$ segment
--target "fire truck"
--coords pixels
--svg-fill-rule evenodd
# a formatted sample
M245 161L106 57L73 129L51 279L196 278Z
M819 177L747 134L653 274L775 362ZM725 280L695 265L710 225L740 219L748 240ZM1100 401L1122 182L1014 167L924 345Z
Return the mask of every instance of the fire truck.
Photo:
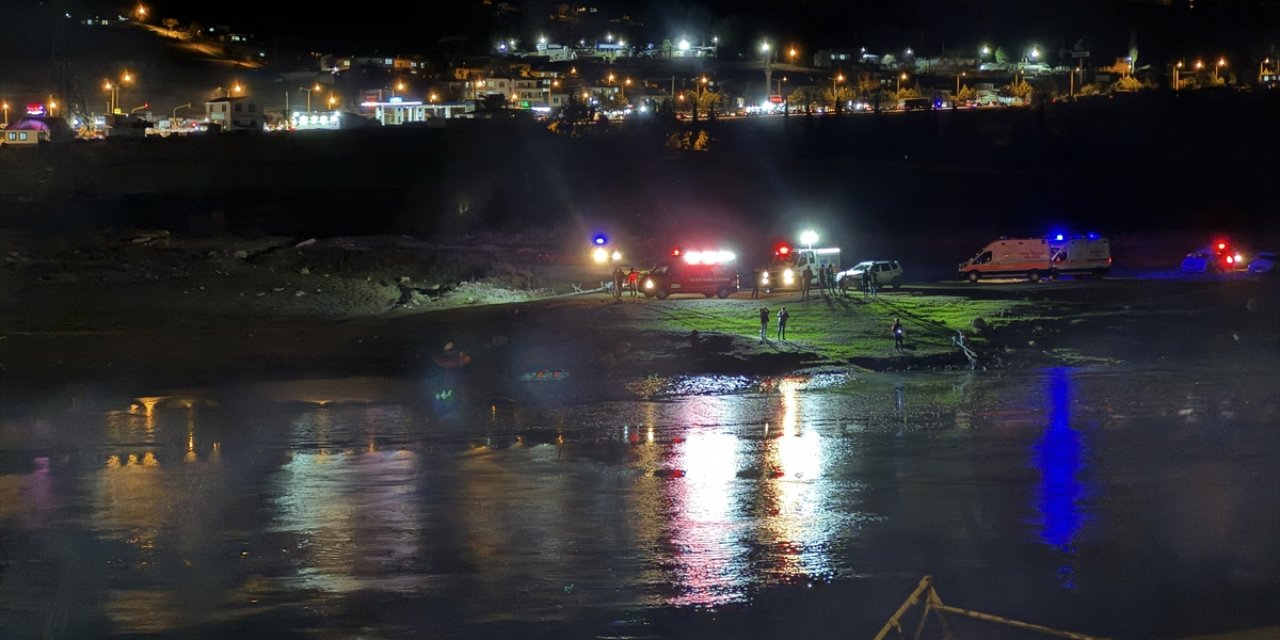
M739 284L735 253L724 250L702 251L687 251L676 248L669 258L657 264L641 278L641 291L647 297L666 299L669 295L682 293L699 294L709 297L713 295L723 299L739 290Z
M758 276L760 289L769 292L791 290L800 290L802 286L802 275L807 265L813 273L810 284L817 288L819 269L833 264L835 272L841 271L840 249L836 247L798 249L784 243L776 246L773 257L768 265Z

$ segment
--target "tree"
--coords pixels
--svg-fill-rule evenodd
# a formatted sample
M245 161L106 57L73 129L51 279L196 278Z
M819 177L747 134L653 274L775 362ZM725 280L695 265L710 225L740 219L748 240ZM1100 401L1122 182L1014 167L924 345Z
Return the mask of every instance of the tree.
M1018 98L1024 102L1029 100L1033 92L1032 86L1024 78L1017 78L1015 81L1005 87L1005 92L1012 97Z
M895 100L903 100L923 97L922 94L917 87L902 87L894 96Z
M1138 91L1145 88L1142 82L1132 75L1125 75L1118 79L1113 86L1113 91L1130 92Z
M835 88L834 94L831 90L826 91L824 97L825 101L831 103L833 107L838 109L840 104L846 104L854 98L854 93L848 86L840 85Z
M995 51L995 61L1000 64L1007 64L1008 60L1008 55L1004 48L998 46Z
M963 85L958 93L955 97L956 102L961 104L970 102L976 100L977 95L975 89L967 85Z

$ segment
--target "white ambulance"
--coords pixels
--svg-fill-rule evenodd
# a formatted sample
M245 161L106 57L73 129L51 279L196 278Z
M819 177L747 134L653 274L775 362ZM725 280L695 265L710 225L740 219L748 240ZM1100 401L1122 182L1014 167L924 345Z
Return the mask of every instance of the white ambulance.
M959 265L959 274L970 282L975 282L984 277L1025 277L1034 282L1052 275L1050 244L1046 238L1002 238L988 244L972 258Z
M1109 241L1095 234L1070 237L1060 234L1050 238L1051 267L1053 276L1064 275L1099 278L1110 272L1112 263Z
M973 283L984 277L1025 277L1033 282L1062 275L1101 277L1110 271L1112 263L1109 241L1094 234L1070 237L1060 234L1046 238L1002 238L988 244L972 258L959 266L960 275Z

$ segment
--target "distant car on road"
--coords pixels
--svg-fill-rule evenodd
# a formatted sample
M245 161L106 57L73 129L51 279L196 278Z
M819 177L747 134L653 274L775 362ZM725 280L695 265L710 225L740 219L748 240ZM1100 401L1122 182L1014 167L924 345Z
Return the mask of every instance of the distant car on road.
M1249 273L1267 273L1272 274L1276 273L1276 265L1278 252L1272 251L1258 252L1252 261L1249 262L1248 267Z
M838 287L842 290L854 289L860 291L863 272L875 273L878 286L897 289L901 286L903 270L899 262L895 260L861 261L849 269L837 273L836 280Z

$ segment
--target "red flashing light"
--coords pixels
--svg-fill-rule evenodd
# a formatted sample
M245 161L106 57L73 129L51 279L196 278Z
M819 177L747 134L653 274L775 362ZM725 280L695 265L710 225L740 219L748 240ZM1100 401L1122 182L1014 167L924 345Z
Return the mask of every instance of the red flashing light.
M677 256L677 257L681 255L681 251L679 248L675 248L672 252L672 256Z
M785 244L778 244L775 250L775 254L781 256L786 256L790 254L791 249L789 245Z
M1228 245L1224 242L1219 242L1217 245L1218 250L1225 250L1227 246Z

